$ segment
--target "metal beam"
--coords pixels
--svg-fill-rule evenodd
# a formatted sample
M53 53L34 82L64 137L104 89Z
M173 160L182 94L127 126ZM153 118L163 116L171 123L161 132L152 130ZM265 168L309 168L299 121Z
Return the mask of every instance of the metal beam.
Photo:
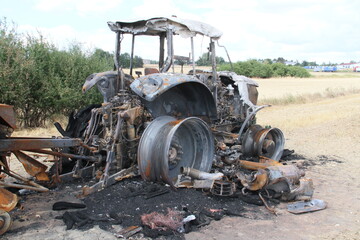
M69 147L80 146L83 142L79 139L63 139L43 138L8 138L4 139L0 139L0 152L14 151L19 150L30 150L46 148L58 148Z

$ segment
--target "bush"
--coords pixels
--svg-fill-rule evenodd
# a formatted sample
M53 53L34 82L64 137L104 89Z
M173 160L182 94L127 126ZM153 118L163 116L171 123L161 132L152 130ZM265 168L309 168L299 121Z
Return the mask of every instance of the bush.
M285 64L281 63L273 63L275 64L271 64L271 68L273 73L273 77L282 77L287 76L288 72L288 68Z
M250 61L241 62L237 62L233 64L234 70L237 74L246 76L251 77L268 78L272 76L272 72L271 68L269 64L263 64L255 60L248 60ZM217 68L221 71L232 71L231 68L230 64L223 64Z
M36 127L43 126L46 120L50 118L53 114L67 114L88 104L101 102L101 95L96 91L91 91L84 96L80 91L86 77L92 73L105 71L113 68L113 61L109 62L109 56L101 55L101 51L85 52L79 44L72 44L67 51L58 50L54 45L44 40L41 35L35 37L29 35L25 36L18 34L13 26L9 26L6 21L0 19L0 103L6 103L14 106L18 119L23 126L28 127Z
M309 72L305 69L301 67L295 66L288 66L288 76L304 78L310 77L311 76Z
M259 63L254 66L252 70L252 77L267 78L269 78L273 75L272 70L269 64L263 64Z
M235 73L249 77L265 78L276 77L285 77L287 76L305 78L311 76L309 72L305 69L301 67L295 66L288 66L282 63L262 63L256 60L250 60L242 62L237 62L233 64L234 70ZM230 64L223 64L218 67L218 71L232 71Z
M18 34L13 24L9 25L5 19L0 19L0 103L6 103L14 106L18 119L23 126L28 127L36 127L43 126L46 120L55 114L60 114L67 115L72 111L76 110L93 103L98 103L102 101L102 97L98 91L89 91L86 95L82 95L81 88L87 76L95 72L101 72L110 70L114 68L113 58L113 54L96 48L93 52L84 51L81 45L76 43L70 44L66 51L59 50L55 46L44 39L40 33L38 36L25 35ZM130 66L130 55L124 52L120 57L125 68ZM134 61L134 67L143 67L143 61L141 57L135 56Z
M114 68L113 54L96 48L93 52L84 51L80 44L74 43L70 45L66 51L59 50L52 44L47 41L39 34L39 36L23 35L17 33L13 25L8 25L5 19L0 20L0 103L6 103L14 106L18 119L23 126L28 127L36 127L43 126L46 120L55 114L60 114L67 115L72 111L76 110L93 103L98 103L102 101L102 97L98 91L90 91L85 95L82 94L81 89L86 77L95 72L101 72L110 70ZM130 64L130 56L127 52L120 55L120 62L123 67L127 68ZM134 67L143 67L143 61L141 57L135 56L134 61Z

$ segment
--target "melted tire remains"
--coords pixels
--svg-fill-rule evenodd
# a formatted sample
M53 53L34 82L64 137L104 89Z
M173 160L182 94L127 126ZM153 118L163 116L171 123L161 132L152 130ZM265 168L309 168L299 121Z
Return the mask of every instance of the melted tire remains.
M138 164L140 173L143 179L149 181L162 181L174 186L180 172L181 167L191 167L205 172L209 172L211 168L214 155L214 140L211 132L207 124L199 118L195 117L191 117L179 120L169 116L160 116L150 123L142 135L139 143L138 152Z

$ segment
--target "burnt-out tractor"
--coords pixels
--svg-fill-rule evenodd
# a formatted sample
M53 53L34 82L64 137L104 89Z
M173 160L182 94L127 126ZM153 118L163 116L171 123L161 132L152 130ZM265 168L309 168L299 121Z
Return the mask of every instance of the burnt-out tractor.
M85 93L96 85L104 99L102 105L93 105L70 117L70 122L66 129L58 125L59 132L68 137L80 137L89 148L81 148L72 149L79 155L93 156L93 161L77 159L73 170L75 174L85 167L91 165L98 166L99 187L107 185L137 169L144 180L153 181L162 181L174 187L182 168L188 167L206 172L210 171L216 156L220 156L228 161L240 158L264 156L279 161L284 148L284 135L278 128L265 128L255 123L257 112L267 106L257 106L258 91L258 84L253 80L230 71L217 72L215 48L222 34L218 29L204 23L171 17L169 18L155 18L133 22L108 22L108 26L116 35L114 59L114 70L90 75L85 82L81 91ZM135 40L142 37L155 37L159 42L158 68L145 68L143 76L133 77L134 65ZM189 59L193 69L188 74L174 73L174 38L179 36L188 40L190 52ZM194 51L194 38L198 35L209 40L208 55L213 67L208 71L200 71L195 68ZM124 74L120 58L125 37L131 37L130 74Z

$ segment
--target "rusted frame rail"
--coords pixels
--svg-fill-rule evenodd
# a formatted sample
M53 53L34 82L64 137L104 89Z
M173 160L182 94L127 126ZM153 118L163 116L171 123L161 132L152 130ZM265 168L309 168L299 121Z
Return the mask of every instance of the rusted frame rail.
M29 150L48 148L57 148L72 147L79 146L83 145L83 142L79 139L71 139L73 138L66 139L44 138L15 138L14 137L10 138L0 139L0 152L4 152L20 150L28 151Z
M45 173L44 172L47 167L40 163L31 157L22 152L23 151L33 152L37 153L41 153L51 155L58 157L66 157L76 159L86 160L91 162L95 162L98 160L92 156L83 156L74 154L64 153L52 150L43 150L46 149L53 149L69 147L75 147L82 146L86 148L90 148L83 144L82 139L66 138L39 138L13 137L9 138L0 139L0 154L4 156L9 154L14 153L19 160L24 166L27 172L32 176L37 177L39 172ZM7 165L1 164L3 168L2 172L19 180L23 182L28 185L18 184L11 184L11 186L7 183L1 181L0 186L7 187L25 188L26 189L38 191L48 191L48 189L32 181L30 181L13 172L9 169Z

